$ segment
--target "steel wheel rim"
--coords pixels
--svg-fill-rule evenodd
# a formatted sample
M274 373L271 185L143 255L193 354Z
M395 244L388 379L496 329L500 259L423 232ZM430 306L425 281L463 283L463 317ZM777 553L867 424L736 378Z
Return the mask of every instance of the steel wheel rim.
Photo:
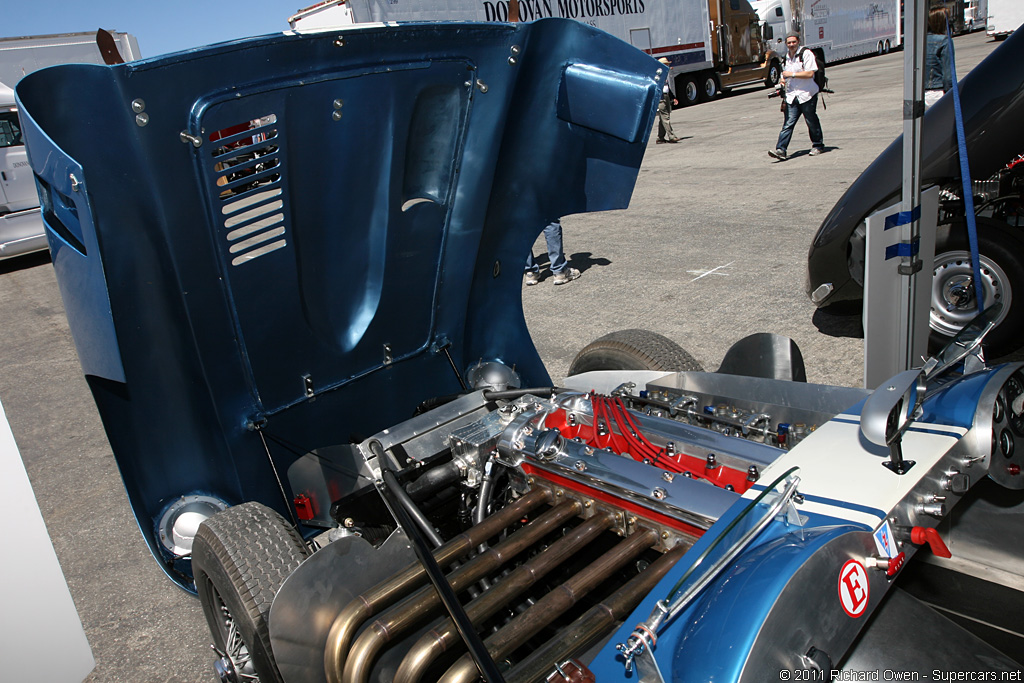
M235 619L215 586L210 581L209 588L217 609L220 614L223 628L222 634L224 638L224 654L230 661L239 683L247 682L252 683L259 683L259 677L255 670L251 653L248 646L244 641L239 630Z
M952 337L978 313L973 288L973 272L970 253L966 251L950 251L941 253L936 256L933 273L931 297L930 328L941 334ZM980 268L986 307L997 301L1004 305L996 323L1001 323L1008 313L1012 302L1012 296L1005 271L983 254L980 258Z

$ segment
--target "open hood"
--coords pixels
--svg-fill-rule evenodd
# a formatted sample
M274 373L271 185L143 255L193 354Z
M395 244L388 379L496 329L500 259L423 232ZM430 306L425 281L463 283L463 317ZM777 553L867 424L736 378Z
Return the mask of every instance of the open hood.
M154 552L165 559L161 516L181 500L261 501L283 512L292 495L277 483L292 462L321 446L353 442L409 416L422 400L463 389L459 375L481 359L513 365L528 386L550 382L526 329L520 300L524 258L543 226L561 215L627 206L651 128L664 74L655 60L603 32L567 19L527 24L378 25L304 35L286 34L249 39L118 66L66 65L33 73L17 86L31 165L37 176L53 261L81 362L99 409L141 528ZM169 573L187 583L187 559L168 561Z

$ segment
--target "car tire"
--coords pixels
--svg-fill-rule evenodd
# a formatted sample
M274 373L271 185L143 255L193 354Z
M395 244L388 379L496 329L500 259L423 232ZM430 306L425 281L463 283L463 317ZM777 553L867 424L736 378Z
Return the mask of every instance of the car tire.
M980 262L987 304L1000 300L1004 307L995 327L987 336L984 345L990 355L1002 355L1020 346L1020 337L1024 324L1024 242L997 221L980 217L976 219ZM934 352L940 349L968 322L977 314L977 306L970 283L974 281L965 219L959 218L949 223L939 226L937 231L931 297L929 349Z
M765 86L769 88L773 88L779 83L781 75L781 68L778 61L773 60L770 64L765 79Z
M198 595L216 648L227 656L218 661L218 668L233 668L236 674L255 675L260 683L281 683L282 679L272 652L267 621L273 599L284 581L308 555L308 549L295 528L273 510L259 503L250 502L229 508L212 516L200 525L193 544L192 566Z
M690 77L682 79L683 87L681 88L677 98L682 106L690 106L696 104L699 100L699 87L697 81Z
M707 102L713 100L720 92L720 87L718 79L716 75L712 73L705 73L700 78L700 87L698 97L701 102Z
M582 349L573 359L568 372L569 376L597 370L653 370L669 372L688 371L702 371L703 367L696 359L676 343L659 334L644 329L627 329L604 335Z

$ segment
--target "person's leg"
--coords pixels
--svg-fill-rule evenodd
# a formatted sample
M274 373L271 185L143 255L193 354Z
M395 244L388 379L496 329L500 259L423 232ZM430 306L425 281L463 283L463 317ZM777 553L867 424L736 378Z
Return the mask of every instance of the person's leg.
M568 264L563 250L562 227L559 219L549 224L543 229L549 257L550 269L553 274L557 274L563 271Z
M659 103L658 108L658 140L666 140L672 137L670 117L670 108L666 100L662 98Z
M802 113L807 124L809 136L813 147L820 149L824 147L823 139L823 135L819 119L816 113L816 106L818 99L817 94L805 103L799 105Z
M524 271L526 272L539 273L539 266L536 262L533 255L531 246L530 254L529 252L526 262L526 265Z
M794 129L801 112L800 108L796 102L791 104L787 103L786 112L786 117L784 125L780 132L777 144L775 149L786 152L790 143Z

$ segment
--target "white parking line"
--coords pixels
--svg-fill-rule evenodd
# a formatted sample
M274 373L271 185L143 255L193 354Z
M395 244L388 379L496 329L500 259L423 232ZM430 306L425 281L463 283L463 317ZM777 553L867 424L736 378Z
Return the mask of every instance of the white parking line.
M717 272L732 265L735 261L719 266L710 270L688 270L687 273L699 275L689 282L693 282L709 275L715 275L728 276L730 273Z

